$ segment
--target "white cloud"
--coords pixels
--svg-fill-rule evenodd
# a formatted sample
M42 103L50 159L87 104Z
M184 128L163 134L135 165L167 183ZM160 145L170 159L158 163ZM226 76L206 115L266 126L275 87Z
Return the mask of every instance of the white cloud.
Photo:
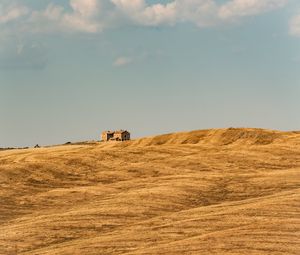
M177 11L178 21L181 22L191 22L195 24L200 27L204 27L216 25L218 23L217 14L219 6L217 4L214 0L177 0L176 3L177 7Z
M177 11L177 7L176 2L175 2L164 5L160 4L156 4L151 6L146 7L146 8L136 15L135 19L141 24L146 25L151 25L170 24L174 24L176 21Z
M121 10L122 10L127 13L130 14L141 11L145 6L146 4L144 0L111 0L111 2Z
M289 33L294 36L300 37L300 14L297 15L290 20L289 29Z
M119 57L114 61L113 65L117 67L124 66L129 64L132 63L132 59L127 57L125 57L121 56L123 57Z
M69 0L69 8L65 8L63 5L51 3L41 10L35 10L21 4L17 4L22 0L0 0L0 68L44 68L47 62L47 58L44 52L44 47L40 45L36 47L27 43L15 43L20 39L28 38L33 33L45 33L49 34L66 33L98 33L110 27L132 24L140 26L170 26L179 23L189 22L199 27L205 27L216 26L222 24L229 24L234 21L250 16L258 15L285 6L289 0L229 0L225 1L211 0L175 0L164 3L149 4L146 0ZM291 19L289 31L291 35L300 37L300 14ZM116 67L125 66L132 63L133 59L129 57L120 56L112 63ZM134 61L139 61L136 57Z
M180 22L191 22L200 27L204 27L216 25L231 20L248 16L258 15L284 6L288 0L232 0L222 4L218 4L216 0L175 0L166 4L161 4L147 5L145 0L111 0L114 5L129 19L137 24L149 26L166 25L171 25Z
M94 33L99 31L103 29L101 25L96 18L97 14L98 16L100 12L100 5L98 0L71 0L69 5L73 8L73 13L69 14L65 14L62 18L62 22L65 26L75 30L78 30L83 32L87 32Z
M119 11L123 13L127 18L140 25L153 26L164 24L173 24L176 20L177 10L176 5L177 5L176 1L169 3L165 5L161 4L156 4L147 6L145 0L111 0Z
M81 16L86 17L90 17L94 16L98 13L100 5L98 1L96 0L71 0L70 2L70 6L71 6L75 13L79 14Z
M100 6L98 0L71 0L70 5L72 9L72 12L66 12L63 7L59 5L49 4L44 11L33 11L30 20L30 29L34 32L46 32L67 31L72 32L76 31L81 32L95 33L101 31L102 29L101 23L97 20L97 16L100 11Z
M125 24L129 22L141 26L152 26L173 25L177 23L188 22L192 23L200 27L207 27L230 22L248 16L256 15L282 7L286 4L288 0L229 0L222 4L216 0L174 0L164 4L163 3L149 4L144 0L69 0L70 10L63 7L62 5L50 3L44 10L32 10L22 5L11 5L7 4L5 9L0 3L0 25L4 26L14 20L16 24L23 16L23 21L13 28L18 31L37 33L76 32L96 33L100 32L105 28L113 26Z
M280 8L287 4L288 0L233 0L229 2L220 7L218 14L221 19L232 19L241 17L246 16L251 16L256 15L273 10L279 8Z
M13 4L8 6L4 6L0 4L0 24L4 24L10 22L11 22L25 16L29 13L29 9L25 6L16 4Z

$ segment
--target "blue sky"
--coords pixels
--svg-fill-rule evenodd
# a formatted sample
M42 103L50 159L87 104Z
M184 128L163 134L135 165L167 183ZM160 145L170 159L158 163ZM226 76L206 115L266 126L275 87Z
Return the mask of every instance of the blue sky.
M27 146L63 143L69 141L98 139L102 130L123 128L131 131L134 137L138 137L176 131L226 127L258 127L285 130L300 130L300 86L300 2L291 0L175 0L171 1L115 0L75 0L67 1L49 0L45 1L27 0L12 1L1 0L0 7L0 146Z

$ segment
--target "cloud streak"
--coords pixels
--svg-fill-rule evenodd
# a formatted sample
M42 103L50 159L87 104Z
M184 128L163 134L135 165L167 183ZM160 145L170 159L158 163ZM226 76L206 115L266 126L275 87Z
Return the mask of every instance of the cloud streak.
M287 4L287 0L231 0L221 4L214 0L175 0L165 4L161 3L149 4L144 0L69 0L70 9L66 9L62 6L57 4L50 4L43 10L31 10L27 7L19 4L4 6L0 6L0 25L8 24L12 22L16 22L20 19L26 19L18 26L21 31L36 33L74 32L97 33L102 31L107 28L122 24L131 24L141 26L171 26L178 23L189 22L201 27L215 26L228 23L249 16L259 15L266 12L281 8Z
M100 23L97 19L100 14L100 6L99 1L95 0L72 0L69 3L72 11L68 12L60 5L49 4L44 11L33 11L28 21L29 25L28 30L31 30L35 32L55 32L59 31L70 32L81 32L94 33L102 31L102 27Z
M0 69L13 69L11 70L20 69L44 69L47 65L47 58L45 50L43 44L33 43L28 44L28 43L17 42L5 41L5 47L0 48Z
M293 36L300 37L300 12L299 14L295 16L290 20L289 29L289 33Z
M136 24L147 26L155 26L164 24L167 25L173 24L176 22L177 14L178 10L176 1L164 5L162 4L156 4L149 6L147 6L144 0L111 0L114 5L119 12L123 14L124 17Z
M112 0L112 1L119 11L131 21L138 25L152 26L163 25L173 25L182 22L190 22L195 24L200 27L214 26L228 22L248 16L255 16L276 9L281 8L287 4L288 0L232 0L222 4L217 4L217 2L213 0L176 0L167 4L161 4L147 5L145 0Z
M18 4L11 4L7 6L1 5L0 3L0 24L4 24L15 21L25 16L29 13L29 8L28 8L25 6Z
M221 19L234 19L247 16L253 16L280 8L281 8L287 4L289 2L286 0L263 0L265 1L259 0L234 0L225 4L219 8L218 14Z
M116 59L113 64L115 67L119 67L123 66L128 65L131 63L132 63L132 59L127 57L120 57Z

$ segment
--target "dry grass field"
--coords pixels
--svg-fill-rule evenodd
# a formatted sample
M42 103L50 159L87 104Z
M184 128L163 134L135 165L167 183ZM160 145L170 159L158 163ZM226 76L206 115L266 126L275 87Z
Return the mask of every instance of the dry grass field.
M300 254L300 132L284 132L256 129L230 129L205 130L164 135L120 143L116 142L102 143L86 143L45 148L5 151L0 151L0 254L45 255L152 254L231 254L257 255L264 254Z

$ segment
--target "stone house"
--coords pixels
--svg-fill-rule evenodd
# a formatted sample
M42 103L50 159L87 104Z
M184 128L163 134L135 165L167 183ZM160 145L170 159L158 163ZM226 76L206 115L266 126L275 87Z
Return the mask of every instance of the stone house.
M126 130L120 130L116 131L106 131L102 132L101 139L102 137L102 141L125 141L130 140L130 133Z

